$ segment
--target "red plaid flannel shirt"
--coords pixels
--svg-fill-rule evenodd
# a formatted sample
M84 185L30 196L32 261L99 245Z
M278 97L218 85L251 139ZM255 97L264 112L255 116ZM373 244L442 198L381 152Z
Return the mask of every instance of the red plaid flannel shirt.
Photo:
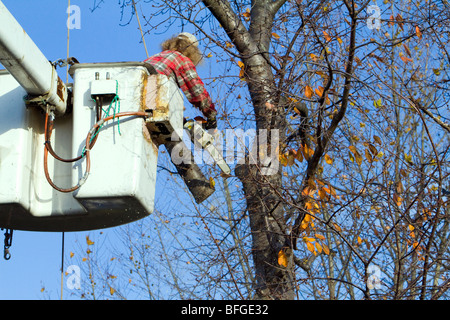
M195 66L189 58L178 52L166 50L149 58L144 61L154 66L157 72L165 75L169 77L174 77L178 85L185 95L189 102L193 104L197 108L208 118L216 115L217 113L213 102L197 72Z

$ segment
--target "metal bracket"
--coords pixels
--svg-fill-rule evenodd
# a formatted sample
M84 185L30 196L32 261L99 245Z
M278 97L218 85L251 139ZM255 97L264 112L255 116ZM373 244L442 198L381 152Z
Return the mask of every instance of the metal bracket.
M12 244L13 230L11 229L6 229L5 233L4 234L5 238L4 239L4 258L5 260L9 260L11 257L11 253L10 255L9 248L10 248ZM1 230L3 230L2 228Z

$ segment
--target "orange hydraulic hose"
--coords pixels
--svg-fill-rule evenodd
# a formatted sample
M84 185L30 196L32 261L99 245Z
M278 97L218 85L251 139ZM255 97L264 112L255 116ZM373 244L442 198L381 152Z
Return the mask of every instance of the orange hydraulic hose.
M48 170L48 153L52 150L49 143L50 135L47 134L48 118L48 114L47 112L45 123L45 134L46 138L44 152L44 171L46 178L48 182L52 187L58 191L66 193L74 191L78 189L83 185L87 178L90 172L90 153L91 149L94 145L96 139L98 136L97 134L91 142L91 137L97 133L104 122L117 118L127 116L147 117L149 115L145 112L122 112L114 115L109 116L96 122L87 135L86 140L85 150L84 157L86 158L86 170L84 176L80 180L77 185L67 189L61 188L55 185L51 179ZM65 162L72 162L81 159L84 155L82 155L77 158L71 159L66 160ZM64 161L64 159L60 161Z

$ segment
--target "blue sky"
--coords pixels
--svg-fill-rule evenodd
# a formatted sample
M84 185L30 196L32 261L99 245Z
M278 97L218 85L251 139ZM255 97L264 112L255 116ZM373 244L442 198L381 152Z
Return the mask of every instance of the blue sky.
M3 260L3 246L1 246L0 269L0 299L59 299L61 284L61 233L54 233L15 231L11 250L12 258L8 261ZM71 0L71 5L78 5L81 11L81 29L70 29L70 56L76 57L81 63L100 62L138 61L146 59L145 50L141 40L137 22L135 18L127 26L121 26L121 11L117 0L104 2L97 10L90 11L96 1L90 0ZM67 52L67 9L68 1L54 0L39 1L25 0L1 0L49 60L54 61L61 58L65 59ZM85 241L86 232L65 233L65 269L70 263L67 257L78 241ZM169 34L146 36L147 48L150 55L158 51L160 41ZM129 21L130 9L123 15L123 21ZM66 80L65 69L59 69L61 79ZM70 294L65 287L63 296L68 299ZM3 245L3 230L0 237ZM42 288L46 288L44 292L40 292Z

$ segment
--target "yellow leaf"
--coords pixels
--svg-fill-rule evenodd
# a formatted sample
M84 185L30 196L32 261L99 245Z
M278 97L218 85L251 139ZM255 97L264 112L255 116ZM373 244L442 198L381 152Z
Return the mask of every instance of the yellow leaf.
M86 236L86 239L87 245L92 245L95 243L89 239L89 236Z
M314 245L310 242L306 242L306 244L307 248L310 252L315 253L315 249Z
M354 158L359 166L360 165L362 164L362 157L358 151L357 150L355 146L349 146L350 151L353 153L354 157Z
M362 242L362 240L360 236L358 236L357 239L358 244L361 244Z
M333 160L327 153L324 158L326 163L330 165L333 163Z
M110 295L113 295L115 293L115 289L111 287L110 288Z
M74 253L72 252L70 252L70 257L71 259L74 255Z
M313 94L313 91L311 87L310 86L306 86L305 89L305 95L307 98L311 98Z
M413 227L410 223L408 226L408 228L411 232L412 231L415 229L414 226Z
M211 189L212 188L214 188L215 184L215 182L213 178L211 176L209 179Z
M285 252L283 251L285 250L280 250L278 253L278 264L284 267L287 267L288 263L288 260Z
M85 257L83 257L82 260L84 262L88 259Z
M320 58L316 55L312 53L311 55L310 53L310 58L315 62L317 62L319 59Z
M279 39L280 37L277 33L273 32L272 35L275 39Z
M315 240L315 238L309 237L303 237L303 241L308 242L314 242Z

